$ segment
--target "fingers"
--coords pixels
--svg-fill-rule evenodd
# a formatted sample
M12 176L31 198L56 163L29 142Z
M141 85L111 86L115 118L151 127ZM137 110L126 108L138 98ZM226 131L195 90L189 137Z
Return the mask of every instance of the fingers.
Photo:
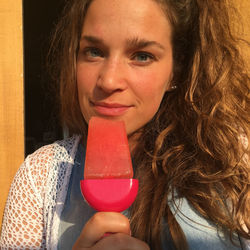
M117 234L109 235L110 236L104 238L97 243L94 248L96 250L126 250L150 250L149 246L144 242L130 236L126 234L120 233L115 233Z
M81 248L79 249L89 248L93 246L99 241L102 239L104 234L107 233L121 233L125 234L130 235L130 227L129 220L123 215L119 213L109 212L99 212L94 215L87 223L83 229L80 236L77 241L74 247ZM112 235L111 235L106 238L112 237Z

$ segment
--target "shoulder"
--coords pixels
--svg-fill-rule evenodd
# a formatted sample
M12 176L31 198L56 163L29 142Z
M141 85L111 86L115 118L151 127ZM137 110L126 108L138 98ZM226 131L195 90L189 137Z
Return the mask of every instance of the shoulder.
M191 249L208 249L219 250L223 249L230 250L236 250L241 249L237 233L232 235L231 236L234 243L233 245L230 238L226 233L222 231L213 223L208 219L204 217L190 204L186 198L176 198L175 202L169 201L170 208L175 217L177 221L181 227L185 235L190 248Z
M33 166L36 166L41 165L45 166L54 161L63 161L72 162L74 159L78 144L81 137L79 135L75 135L71 137L66 139L57 141L51 144L43 146L30 155L25 159L26 164Z
M71 137L63 140L57 141L51 144L42 147L37 150L26 158L24 162L21 166L16 175L16 178L20 178L20 176L25 176L33 184L32 186L38 189L35 191L41 191L46 184L48 180L48 178L53 179L61 169L61 165L62 166L74 165L74 160L78 145L81 137L79 135L75 135Z

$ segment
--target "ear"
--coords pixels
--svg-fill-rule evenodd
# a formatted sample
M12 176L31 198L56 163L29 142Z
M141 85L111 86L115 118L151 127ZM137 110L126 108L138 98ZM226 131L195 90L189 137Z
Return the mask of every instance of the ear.
M169 80L166 84L165 89L165 93L168 92L170 92L176 89L177 87L177 85L172 81L173 79L173 74L172 72Z

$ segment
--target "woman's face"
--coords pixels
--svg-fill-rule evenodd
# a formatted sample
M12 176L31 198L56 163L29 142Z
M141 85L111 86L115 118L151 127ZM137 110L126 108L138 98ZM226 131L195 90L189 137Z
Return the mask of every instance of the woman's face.
M143 126L153 118L159 107L165 91L169 90L173 64L171 38L171 30L170 25L159 4L152 0L94 0L89 7L83 26L77 63L77 80L78 94L81 112L87 123L92 116L97 116L113 120L124 120L126 126L127 134L134 132Z

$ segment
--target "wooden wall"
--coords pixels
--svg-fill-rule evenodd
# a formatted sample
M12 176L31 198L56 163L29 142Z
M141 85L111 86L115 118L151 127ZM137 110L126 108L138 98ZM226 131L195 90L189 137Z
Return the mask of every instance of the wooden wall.
M24 128L23 81L23 59L22 26L22 0L0 0L0 71L0 226L5 202L11 181L17 169L23 160L24 158Z
M23 45L22 41L23 37L22 30L22 0L0 0L0 22L1 26L0 31L0 191L0 225L1 227L2 216L5 202L11 181L17 169L23 160L24 158L24 113L23 80ZM250 0L235 0L243 17L244 27L244 37L250 41L250 28L249 24L250 20ZM244 47L244 54L249 60L250 56L249 48Z
M242 18L242 22L243 26L241 27L239 27L239 34L245 39L250 42L250 24L249 26L250 20L250 1L248 0L234 0L235 2L235 4ZM241 48L243 57L244 57L248 64L248 69L249 71L250 61L250 48L248 45L244 44L242 44Z

